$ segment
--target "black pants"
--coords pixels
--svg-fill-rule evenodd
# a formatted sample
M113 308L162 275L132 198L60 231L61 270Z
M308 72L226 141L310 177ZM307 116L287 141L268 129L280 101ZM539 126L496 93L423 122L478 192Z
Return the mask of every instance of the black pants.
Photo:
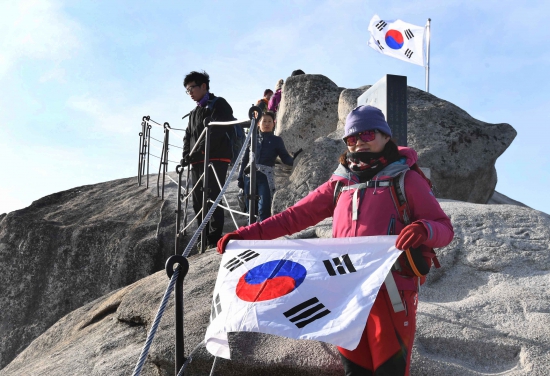
M224 224L224 212L222 208L217 207L214 212L207 226L208 230L207 243L211 246L215 246L218 240L221 238ZM209 192L208 196L210 200L214 201L220 193L221 189L211 168L209 168L208 176L209 184ZM218 161L212 161L211 164L214 168L222 187L225 183L227 170L230 163ZM202 163L192 164L191 175L193 187L196 184L203 172L204 168L204 164ZM202 190L196 189L193 193L193 207L196 215L202 208ZM202 215L197 217L197 225L199 226L202 222ZM207 213L212 204L208 203L207 208ZM200 183L197 188L202 187Z

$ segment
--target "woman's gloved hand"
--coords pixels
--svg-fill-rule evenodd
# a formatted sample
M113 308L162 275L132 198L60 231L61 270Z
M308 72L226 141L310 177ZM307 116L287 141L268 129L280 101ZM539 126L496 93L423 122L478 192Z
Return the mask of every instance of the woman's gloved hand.
M416 248L423 244L427 239L428 235L426 230L423 224L419 223L414 223L409 225L408 225L402 230L397 239L395 245L397 249L403 250L411 248Z
M238 178L237 180L237 184L238 188L243 189L244 189L244 179L242 178Z
M227 245L230 240L245 240L238 233L234 232L225 235L217 241L217 251L219 254L223 254Z

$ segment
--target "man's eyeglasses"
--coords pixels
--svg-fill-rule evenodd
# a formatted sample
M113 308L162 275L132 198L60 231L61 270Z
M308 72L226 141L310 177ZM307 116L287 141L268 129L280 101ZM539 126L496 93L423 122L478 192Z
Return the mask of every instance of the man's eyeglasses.
M191 85L193 86L189 86L186 90L186 92L189 96L191 92L195 87L199 87L202 85Z
M355 134L347 137L343 139L347 146L352 146L356 145L356 144L359 139L364 142L369 142L374 140L375 138L376 133L378 133L378 130L368 130L370 131L366 131Z

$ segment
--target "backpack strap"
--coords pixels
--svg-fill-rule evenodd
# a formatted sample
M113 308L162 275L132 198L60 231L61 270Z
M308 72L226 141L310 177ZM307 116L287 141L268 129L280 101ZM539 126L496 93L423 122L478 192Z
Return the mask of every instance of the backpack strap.
M336 206L342 192L343 185L342 181L338 180L337 179L335 186L333 196L333 204L335 208Z
M220 97L216 97L212 99L207 101L207 107L212 113L213 109L215 103L219 98Z
M385 187L393 185L391 180L369 180L369 181L362 183L355 184L346 186L340 185L342 186L337 186L339 190L336 197L337 192L336 188L335 190L334 203L335 207L342 191L355 190L353 195L352 206L352 220L357 220L358 216L358 195L361 190L367 188Z
M410 224L410 209L407 200L405 192L404 183L405 176L408 169L402 173L394 178L390 187L390 191L394 204L399 216L401 221L406 225Z
M386 277L384 282L386 287L386 289L393 307L394 312L404 311L405 309L401 296L398 289L394 278L391 269Z
M432 262L438 268L441 266L433 249L422 252L415 252L408 248L404 253L414 274L418 277L423 277L428 273ZM404 184L405 175L408 170L394 178L391 188L391 193L394 204L402 222L406 225L411 224L411 219L410 208L407 201ZM431 189L432 185L431 182L427 179L423 173L419 174L427 181ZM425 257L432 261L427 264ZM421 170L417 167L414 171Z

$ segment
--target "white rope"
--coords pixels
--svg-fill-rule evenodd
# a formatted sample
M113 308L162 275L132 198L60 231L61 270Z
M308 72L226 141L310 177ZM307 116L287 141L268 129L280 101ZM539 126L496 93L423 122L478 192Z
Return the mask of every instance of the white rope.
M235 120L233 121L228 121L224 122L218 121L210 122L209 125L227 126L232 125L240 124L249 122L249 120Z
M148 123L151 122L153 123L153 125L160 127L164 129L164 126L158 123L151 119L149 119L148 121L147 119L147 124L150 125L152 125Z
M202 231L210 219L217 206L221 200L231 181L231 179L240 163L245 153L247 147L250 142L250 139L255 129L251 129L248 134L243 144L243 146L233 166L224 186L208 212L205 217L203 221L196 231L193 235L182 255L185 257L187 257L196 243Z
M183 229L179 232L181 233L191 226L196 219L202 212L202 207L200 211L199 209L199 211L191 221L189 221L188 225Z
M234 213L248 217L249 217L249 213L246 213L235 210L228 207L223 206L222 204L218 204L219 207L221 207L226 210ZM213 201L211 200L208 201L211 203L213 203Z
M185 137L185 132L182 132L178 129L170 128L171 133L172 132L177 132L175 133L181 137L183 137L181 136Z
M168 175L166 175L169 179L177 185L178 185L178 182L177 182Z
M217 183L221 191L221 183L219 179L216 171L212 164L209 165L209 166L212 170L216 179ZM232 219L236 229L238 229L239 228L236 221L234 216L233 215L232 210L229 210L230 215ZM228 201L224 194L223 196L223 200L224 199L228 208L230 206ZM218 205L223 208L225 208L220 204Z

